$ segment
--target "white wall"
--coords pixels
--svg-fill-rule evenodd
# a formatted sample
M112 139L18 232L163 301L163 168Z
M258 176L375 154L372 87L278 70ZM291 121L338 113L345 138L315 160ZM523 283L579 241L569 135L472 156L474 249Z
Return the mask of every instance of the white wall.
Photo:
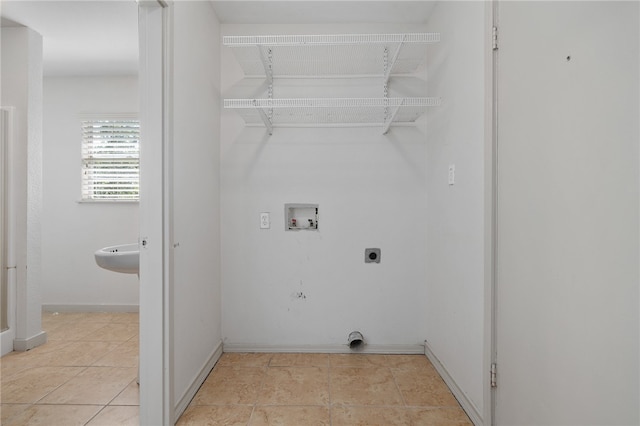
M384 136L381 127L359 128L276 128L270 137L263 127L247 127L234 111L222 111L222 222L223 332L226 349L317 350L346 350L348 333L356 329L363 333L369 349L388 350L420 350L426 331L425 301L426 297L425 241L426 221L426 136L416 127L395 127ZM420 31L424 26L372 25L223 25L223 35L407 32ZM284 203L319 203L319 231L285 231ZM244 76L231 50L223 46L223 93L226 97ZM364 264L364 250L369 247L382 248L381 264ZM353 80L343 89L350 94L352 85L372 96L382 96L382 86L367 87ZM259 230L259 212L271 212L271 229ZM281 80L274 85L274 92L300 96L296 89L283 89ZM331 84L343 83L323 81L324 89L318 96L328 96ZM307 94L317 89L305 86Z
M173 7L173 44L172 139L173 195L170 212L172 231L170 238L172 265L171 277L173 292L173 368L174 382L173 391L179 414L191 399L221 353L220 238L219 142L220 116L220 37L218 20L210 4L206 2L174 2Z
M428 22L428 31L441 32L441 42L430 46L428 61L428 84L430 92L443 96L442 105L427 116L427 193L426 234L427 292L425 300L427 345L471 403L478 418L483 416L483 372L489 367L483 363L484 327L484 280L485 172L484 168L485 150L485 6L483 2L439 2L434 8ZM455 185L448 185L448 165L455 165Z
M640 10L638 2L502 2L500 8L498 171L497 337L498 373L496 424L545 425L636 425L640 423L639 319L639 198L640 34Z
M1 102L3 106L15 108L15 122L13 143L10 147L12 163L10 180L11 190L11 213L15 219L15 264L16 278L16 336L13 347L17 350L27 350L46 341L46 334L41 331L41 301L42 281L41 258L41 228L42 170L42 37L31 29L23 27L14 28L2 28L1 42L2 64L1 76L2 94Z
M137 76L123 76L119 77L48 77L44 79L43 202L42 229L42 269L44 277L42 302L45 309L54 310L137 310L139 290L137 275L133 274L120 274L100 268L95 263L94 252L105 246L138 242L138 203L79 203L81 191L81 114L92 114L137 113L139 108Z

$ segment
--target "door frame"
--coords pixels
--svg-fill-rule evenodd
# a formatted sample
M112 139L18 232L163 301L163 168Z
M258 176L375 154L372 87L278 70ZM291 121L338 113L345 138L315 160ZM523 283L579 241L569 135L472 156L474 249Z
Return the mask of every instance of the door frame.
M0 333L0 340L1 356L13 351L16 334L16 271L15 248L15 215L13 211L13 191L11 183L13 170L12 149L14 126L14 107L0 107L3 124L2 133L0 139L0 261L2 278L6 286L6 298L1 309L6 311L8 328Z
M485 122L485 210L485 328L484 351L485 367L484 378L484 415L484 425L493 425L495 421L496 395L496 378L493 366L497 366L496 318L497 304L496 292L497 252L498 231L497 218L498 194L497 190L498 174L498 65L499 48L498 43L499 15L499 0L488 0L485 12L485 22L489 30L485 60L485 94L486 102L485 109L486 113Z

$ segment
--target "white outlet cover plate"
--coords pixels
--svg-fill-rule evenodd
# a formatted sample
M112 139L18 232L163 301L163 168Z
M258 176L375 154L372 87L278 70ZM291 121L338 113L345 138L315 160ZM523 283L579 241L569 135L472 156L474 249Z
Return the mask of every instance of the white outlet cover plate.
M268 212L261 212L260 215L260 229L269 229L270 227L270 213Z

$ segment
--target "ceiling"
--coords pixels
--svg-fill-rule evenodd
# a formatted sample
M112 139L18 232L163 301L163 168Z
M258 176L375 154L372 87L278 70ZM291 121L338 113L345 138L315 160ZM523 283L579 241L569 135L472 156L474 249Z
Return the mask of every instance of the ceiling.
M46 1L2 0L0 12L3 18L33 29L43 36L43 66L45 75L113 75L136 74L138 65L137 4L135 0L123 1ZM8 22L3 19L3 26Z
M428 14L435 2L422 0L406 1L313 1L309 0L297 1L239 1L212 1L217 15L221 22L226 23L283 24L348 23L413 23L417 24L426 22Z
M48 76L65 75L87 76L92 75L128 75L137 73L138 58L137 5L136 0L87 0L61 1L1 0L2 26L28 26L43 36L43 62L44 74ZM231 1L210 1L222 23L288 24L337 23L424 23L434 2L433 1L272 1L268 0L256 1L235 0Z

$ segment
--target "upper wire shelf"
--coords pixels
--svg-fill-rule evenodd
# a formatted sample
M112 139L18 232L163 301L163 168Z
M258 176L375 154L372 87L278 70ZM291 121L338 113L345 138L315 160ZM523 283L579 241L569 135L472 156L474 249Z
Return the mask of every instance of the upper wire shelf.
M251 36L223 36L223 44L232 48L246 76L288 77L303 76L382 76L388 79L389 75L405 75L414 72L425 58L425 44L439 42L440 33L409 33L407 34L348 34L316 35L273 35Z
M323 45L368 44L401 42L412 43L431 43L440 41L440 33L407 33L403 34L334 34L312 35L279 35L245 36L223 36L223 44L232 47L238 47L258 45L279 46L297 46L311 44Z

